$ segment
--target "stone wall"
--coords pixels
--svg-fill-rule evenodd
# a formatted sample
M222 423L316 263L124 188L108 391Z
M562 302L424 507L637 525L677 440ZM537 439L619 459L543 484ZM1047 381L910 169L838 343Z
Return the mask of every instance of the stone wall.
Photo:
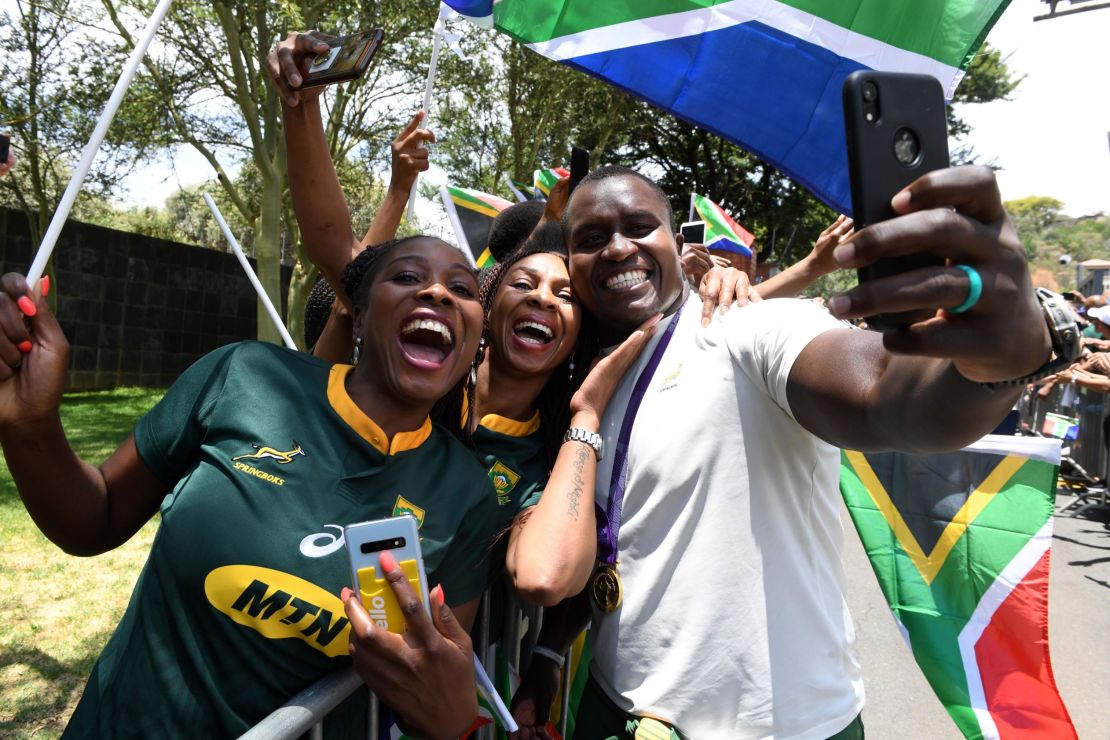
M199 357L220 346L257 336L257 301L253 289L233 254L136 235L70 221L63 230L53 255L58 319L71 345L67 390L110 388L122 385L166 386ZM38 245L32 244L26 219L20 211L0 208L0 271L25 273ZM283 288L282 315L291 272L287 266L282 269Z

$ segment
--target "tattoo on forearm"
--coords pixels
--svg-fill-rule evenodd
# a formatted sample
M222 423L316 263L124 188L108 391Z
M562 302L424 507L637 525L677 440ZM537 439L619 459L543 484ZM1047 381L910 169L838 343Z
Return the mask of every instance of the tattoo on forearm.
M568 502L568 513L573 519L577 521L579 517L579 503L583 490L584 484L583 471L584 465L590 453L587 449L581 447L577 451L573 464L572 489L565 494Z

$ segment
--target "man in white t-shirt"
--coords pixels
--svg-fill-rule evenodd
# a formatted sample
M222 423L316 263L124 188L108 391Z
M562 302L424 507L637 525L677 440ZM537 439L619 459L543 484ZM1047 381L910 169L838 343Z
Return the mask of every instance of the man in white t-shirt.
M577 719L576 738L631 737L638 721L645 736L704 738L861 738L862 685L843 590L837 448L922 450L955 449L989 432L1011 407L1019 387L988 389L983 383L1015 379L1036 371L1051 355L1050 335L1030 283L1023 250L1004 211L990 170L962 167L926 175L893 199L896 219L862 230L835 250L841 267L856 267L886 256L932 251L971 269L982 281L981 297L972 301L971 276L963 267L940 267L862 285L827 302L832 314L808 302L781 298L730 311L702 327L700 304L682 280L678 257L681 246L666 197L653 182L629 169L601 167L574 191L565 218L575 297L600 320L603 345L614 346L655 314L665 314L636 365L625 375L599 424L604 448L596 476L599 529L599 576L585 589L594 596L592 674ZM934 310L937 316L907 332L886 335L850 329L838 319L921 308Z

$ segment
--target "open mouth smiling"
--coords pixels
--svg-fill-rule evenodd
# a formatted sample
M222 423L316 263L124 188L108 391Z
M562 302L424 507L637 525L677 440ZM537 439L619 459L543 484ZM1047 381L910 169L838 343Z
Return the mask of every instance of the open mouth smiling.
M604 281L604 286L606 290L615 291L623 290L637 285L644 282L648 279L649 273L643 269L637 268L623 271L611 276Z
M539 347L550 343L554 338L555 334L551 327L543 323L529 319L523 319L516 322L513 327L514 335L523 342Z
M441 367L454 348L454 335L449 326L440 320L429 318L412 318L401 327L400 338L401 347L407 359L416 366L431 369L437 369Z

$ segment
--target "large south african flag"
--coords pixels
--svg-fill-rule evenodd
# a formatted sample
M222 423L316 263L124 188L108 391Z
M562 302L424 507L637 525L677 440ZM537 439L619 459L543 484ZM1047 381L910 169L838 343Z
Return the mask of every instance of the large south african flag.
M596 76L682 118L733 141L786 172L838 212L851 212L842 116L841 89L845 76L861 68L935 75L950 99L975 52L1010 0L498 0L444 0L451 8L482 25L491 25L543 55Z
M922 672L960 730L969 738L1073 738L1077 735L1055 684L1048 649L1048 580L1054 494L1061 446L1056 439L989 436L959 452L921 456L843 451L841 490L883 592Z
M459 247L474 263L477 267L488 267L496 263L488 248L488 238L493 221L500 212L513 204L503 198L483 192L448 185L441 188L440 195L445 210L455 232Z

